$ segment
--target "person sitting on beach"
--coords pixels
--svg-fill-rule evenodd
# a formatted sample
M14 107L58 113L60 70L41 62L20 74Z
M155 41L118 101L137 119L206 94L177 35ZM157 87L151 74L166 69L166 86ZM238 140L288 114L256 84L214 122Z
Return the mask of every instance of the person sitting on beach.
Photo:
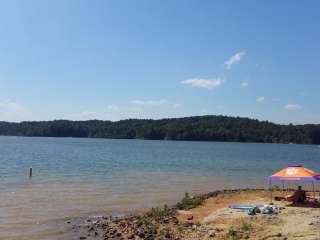
M297 203L304 203L306 199L306 193L302 188L301 186L298 186L298 190L296 190L293 194L293 195L287 197L286 200L290 202Z

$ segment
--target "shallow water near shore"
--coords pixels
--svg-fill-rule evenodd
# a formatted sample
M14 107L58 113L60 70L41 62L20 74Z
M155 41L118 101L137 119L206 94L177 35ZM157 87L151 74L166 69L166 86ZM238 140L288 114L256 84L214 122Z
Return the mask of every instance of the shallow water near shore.
M173 204L183 196L184 192L198 193L229 188L256 187L266 187L264 177L290 164L299 163L316 170L320 170L320 148L313 145L237 143L124 140L96 139L51 138L0 137L0 239L72 239L70 228L66 223L69 219L76 219L90 215L113 214L120 214L147 209L148 207L166 204ZM28 168L33 166L33 179L28 179Z

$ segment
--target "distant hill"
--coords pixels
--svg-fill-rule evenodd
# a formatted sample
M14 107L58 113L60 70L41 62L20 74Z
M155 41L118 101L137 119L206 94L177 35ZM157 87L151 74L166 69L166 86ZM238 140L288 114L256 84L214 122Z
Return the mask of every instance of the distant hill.
M320 124L292 125L293 124L285 125L276 124L266 121L260 121L247 118L220 116L197 116L190 117L155 120L130 119L113 122L109 121L92 120L84 121L73 121L63 120L13 123L7 122L0 122L0 135L23 136L54 137L74 137L97 138L136 139L165 140L184 140L207 141L253 142L276 143L293 143L320 144Z

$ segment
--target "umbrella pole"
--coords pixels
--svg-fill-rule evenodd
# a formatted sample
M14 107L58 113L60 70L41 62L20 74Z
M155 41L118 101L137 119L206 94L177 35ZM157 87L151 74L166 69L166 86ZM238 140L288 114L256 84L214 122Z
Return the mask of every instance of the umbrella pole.
M312 181L313 194L314 202L316 198L315 196L315 192L314 181Z
M283 196L284 198L285 196L284 184L284 180L282 180L282 188L283 192L282 190Z

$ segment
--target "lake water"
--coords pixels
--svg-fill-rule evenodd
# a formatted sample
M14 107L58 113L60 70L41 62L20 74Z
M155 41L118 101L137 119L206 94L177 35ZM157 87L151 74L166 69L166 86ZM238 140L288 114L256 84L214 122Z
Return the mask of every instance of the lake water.
M42 138L0 137L0 239L31 239L35 240L46 239L73 239L64 221L89 215L110 214L119 214L165 204L173 204L184 195L184 192L197 193L227 188L250 187L267 187L264 177L288 165L298 163L315 170L320 170L320 146L307 145L203 142L124 140L62 138ZM33 179L28 178L28 169L33 166Z

